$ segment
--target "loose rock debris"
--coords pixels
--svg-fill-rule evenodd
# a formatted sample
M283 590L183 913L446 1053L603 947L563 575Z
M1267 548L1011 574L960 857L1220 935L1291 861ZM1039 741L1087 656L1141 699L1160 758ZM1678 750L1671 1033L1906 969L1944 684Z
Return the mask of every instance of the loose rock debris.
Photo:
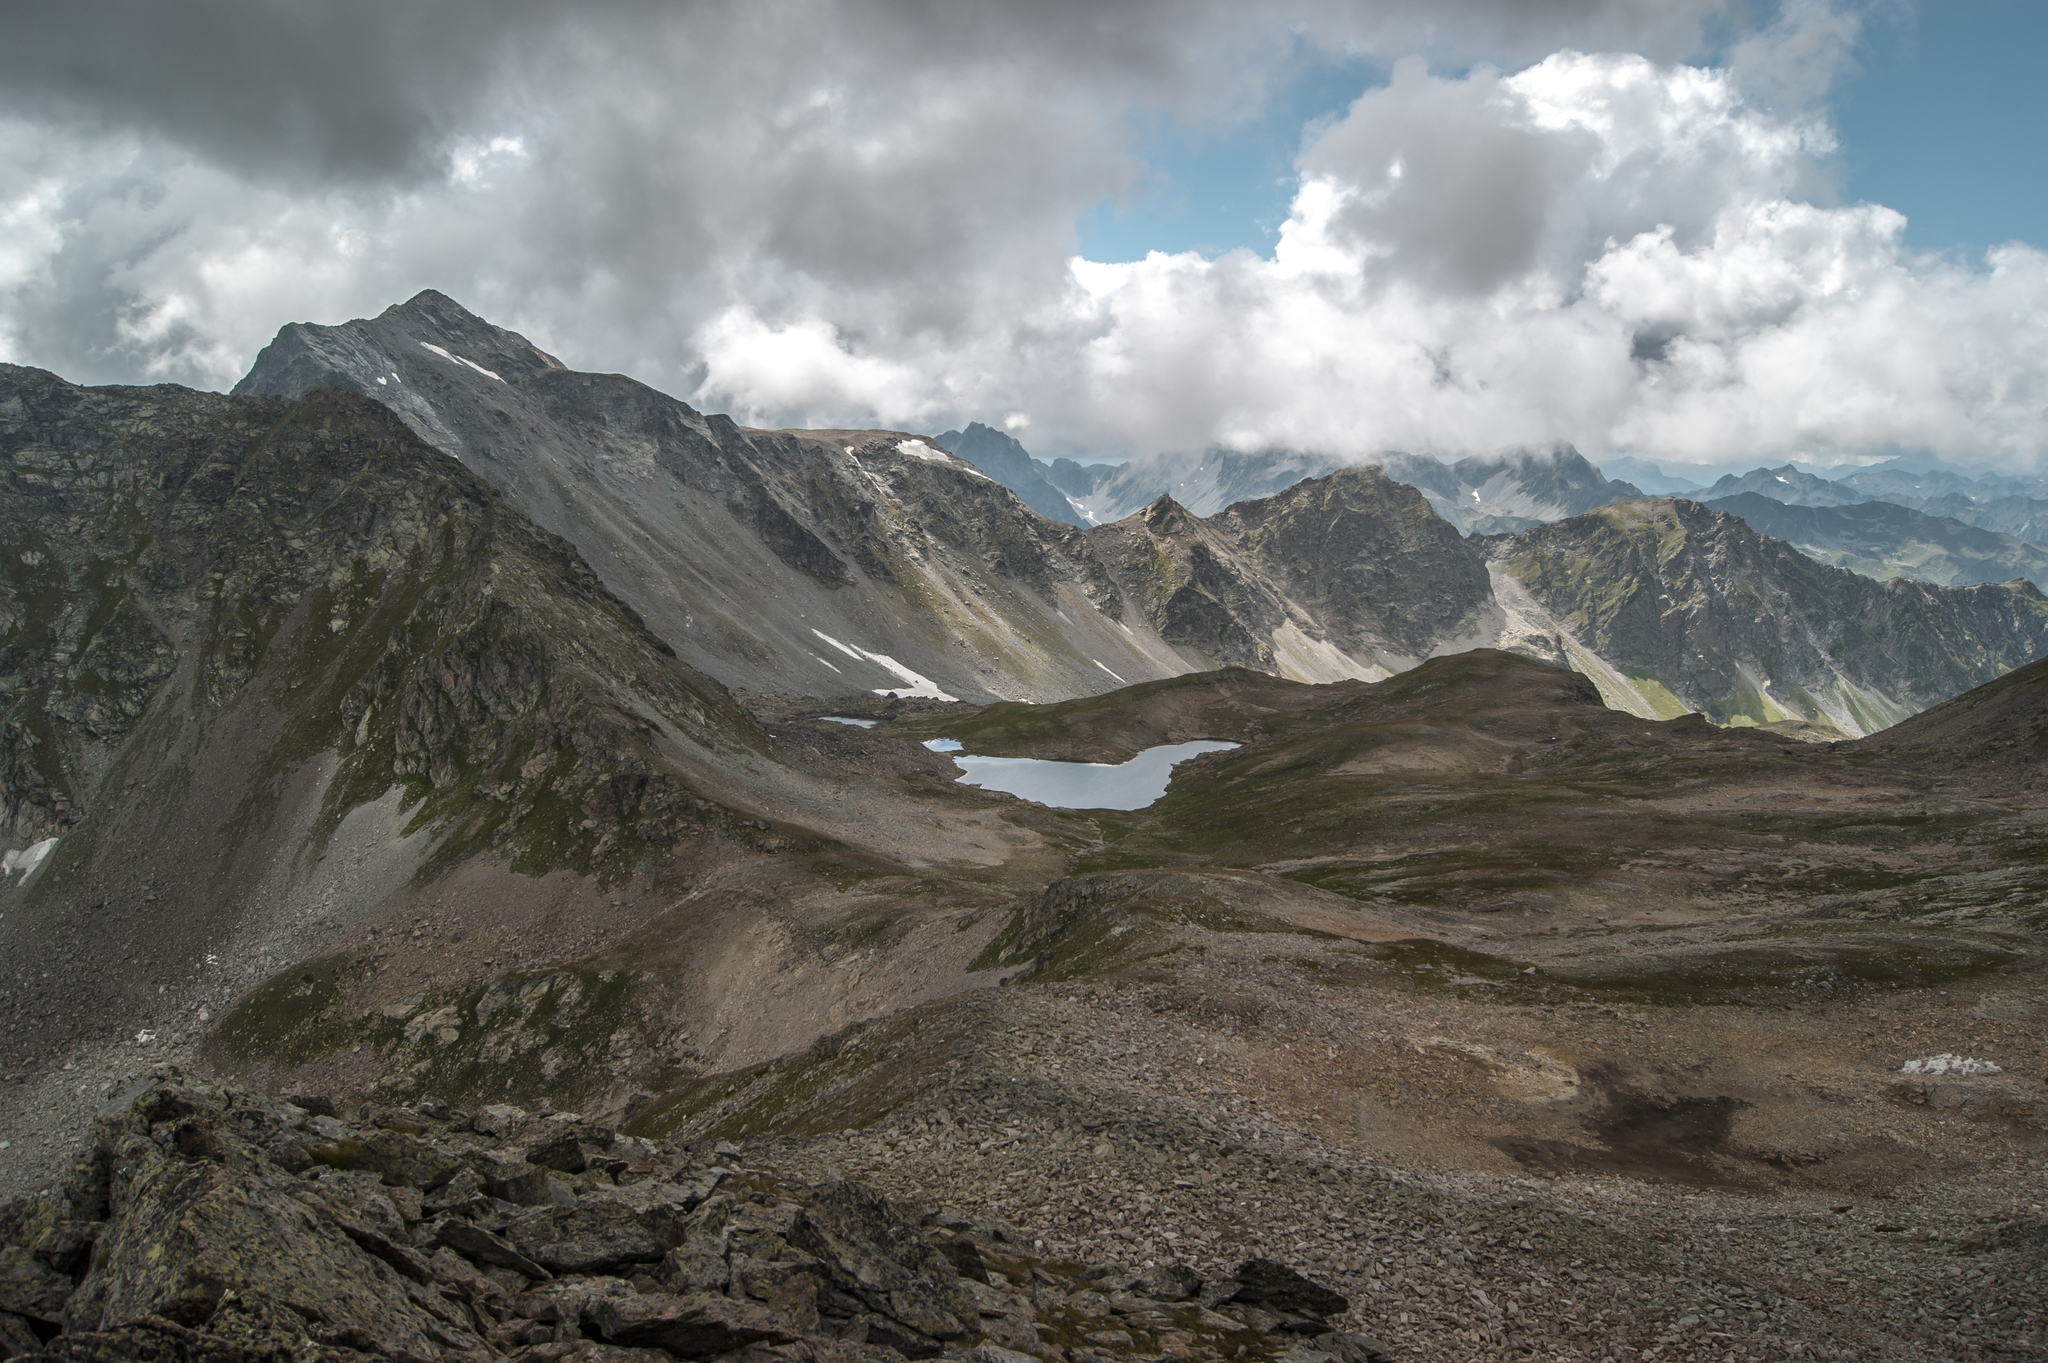
M1386 1363L1385 1346L1330 1323L1349 1301L1278 1262L1259 1258L1212 1279L1173 1265L1138 1272L1041 1256L1013 1226L981 1216L909 1209L845 1178L808 1186L744 1163L729 1143L695 1151L623 1135L577 1116L495 1107L473 1115L428 1102L342 1121L317 1098L292 1103L167 1075L146 1085L126 1110L98 1122L90 1145L62 1185L0 1208L0 1347L7 1356L53 1360L518 1359L549 1363L653 1363L670 1358L745 1363L878 1363L939 1358L985 1363L1146 1359Z

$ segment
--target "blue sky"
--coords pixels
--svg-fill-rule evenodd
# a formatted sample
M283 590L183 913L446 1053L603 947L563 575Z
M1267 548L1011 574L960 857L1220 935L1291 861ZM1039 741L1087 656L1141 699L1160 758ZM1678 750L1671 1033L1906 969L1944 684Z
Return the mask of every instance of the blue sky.
M1924 5L1898 23L1870 23L1857 54L1860 69L1842 84L1835 107L1846 175L1846 198L1883 203L1908 215L1908 242L1919 249L1982 248L2015 239L2048 245L2048 85L2040 77L2041 58L2048 50L2048 4L2040 0L1944 0Z
M1957 251L1979 259L1984 248L2014 239L2048 245L2048 83L2038 77L2039 58L2048 51L2048 0L1942 0L1873 13L1866 21L1853 66L1837 84L1831 110L1842 146L1836 169L1841 200L1884 203L1908 216L1907 242L1917 250ZM1162 118L1142 128L1135 151L1145 164L1140 187L1120 200L1104 201L1085 212L1078 221L1081 254L1092 261L1136 260L1152 250L1216 255L1239 246L1270 256L1295 187L1294 158L1312 121L1340 116L1364 88L1385 83L1386 67L1330 58L1304 45L1291 72L1256 121L1225 127L1190 127Z

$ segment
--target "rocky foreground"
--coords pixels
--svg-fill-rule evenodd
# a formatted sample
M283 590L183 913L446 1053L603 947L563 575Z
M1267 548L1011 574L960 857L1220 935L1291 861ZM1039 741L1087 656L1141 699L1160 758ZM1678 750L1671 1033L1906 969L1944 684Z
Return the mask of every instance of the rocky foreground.
M500 1358L654 1363L670 1358L760 1363L890 1363L907 1358L1103 1363L1122 1357L1372 1363L1388 1358L1380 1344L1328 1324L1349 1303L1273 1260L1252 1259L1218 1282L1169 1264L1139 1272L1041 1258L1010 1225L976 1216L901 1208L862 1184L836 1178L808 1187L744 1165L729 1144L694 1151L623 1135L575 1115L493 1107L472 1115L437 1104L366 1110L346 1124L317 1098L300 1105L169 1075L145 1083L129 1108L105 1119L63 1184L0 1209L0 1357L195 1360Z

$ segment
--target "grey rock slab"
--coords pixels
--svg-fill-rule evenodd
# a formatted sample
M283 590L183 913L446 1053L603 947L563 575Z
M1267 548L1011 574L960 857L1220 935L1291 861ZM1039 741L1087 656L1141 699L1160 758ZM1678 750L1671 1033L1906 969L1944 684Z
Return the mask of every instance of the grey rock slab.
M648 1294L600 1299L586 1303L586 1317L609 1343L631 1347L660 1348L680 1358L706 1358L758 1343L773 1345L794 1342L801 1333L784 1317L757 1303L704 1293L684 1295Z
M445 1218L434 1227L435 1235L443 1244L475 1261L513 1270L531 1279L547 1279L553 1275L548 1270L528 1257L507 1240L479 1226L452 1217Z
M649 1226L645 1215L622 1203L585 1198L570 1205L540 1208L521 1214L507 1227L506 1238L524 1254L557 1274L588 1274L611 1273L631 1265L659 1263L670 1245Z
M114 1330L149 1315L188 1325L210 1324L227 1303L260 1334L287 1333L302 1339L317 1322L321 1335L380 1353L431 1356L442 1352L448 1324L420 1307L391 1267L331 1230L332 1221L263 1179L217 1164L165 1158L146 1140L131 1140L119 1154L129 1166L116 1194L115 1216L91 1270L65 1308L66 1333ZM463 1331L456 1336L466 1347L482 1350L483 1340Z

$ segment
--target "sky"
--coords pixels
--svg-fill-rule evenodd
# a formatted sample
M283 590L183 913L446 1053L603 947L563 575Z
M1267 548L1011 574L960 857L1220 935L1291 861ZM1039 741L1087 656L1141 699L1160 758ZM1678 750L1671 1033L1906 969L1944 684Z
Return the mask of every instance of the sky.
M580 368L617 371L749 424L944 430L976 419L1007 427L1039 455L1108 459L1216 446L1459 455L1555 445L1679 466L1940 457L1962 466L2048 473L2048 99L2028 66L2048 37L2041 0L1302 0L1298 3L899 0L895 3L428 0L339 6L280 0L107 0L59 6L0 0L0 356L82 381L230 386L283 323L345 321L435 287Z

